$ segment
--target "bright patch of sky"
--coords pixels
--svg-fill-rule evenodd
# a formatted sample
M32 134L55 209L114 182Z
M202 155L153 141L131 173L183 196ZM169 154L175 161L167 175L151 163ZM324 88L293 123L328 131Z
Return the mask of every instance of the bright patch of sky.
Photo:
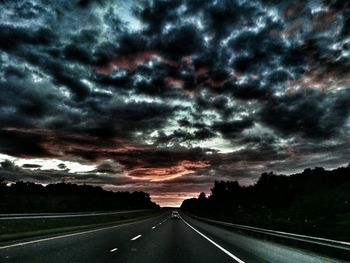
M0 154L0 162L2 162L6 160L10 160L11 161L16 165L21 167L25 164L30 164L39 165L41 166L40 170L61 170L57 167L61 164L64 164L67 169L69 169L70 172L75 173L82 173L89 172L95 170L96 166L95 165L91 165L83 164L78 162L70 161L66 161L55 159L33 159L17 158L4 154Z
M198 142L199 143L192 143L192 145L193 147L210 148L210 149L218 151L220 153L230 153L238 151L244 149L244 146L234 146L230 141L223 138L217 137L210 139Z
M132 9L135 2L131 1L119 1L118 4L118 15L119 15L121 20L127 23L128 23L128 28L134 31L137 31L142 29L142 25L140 21L132 14Z

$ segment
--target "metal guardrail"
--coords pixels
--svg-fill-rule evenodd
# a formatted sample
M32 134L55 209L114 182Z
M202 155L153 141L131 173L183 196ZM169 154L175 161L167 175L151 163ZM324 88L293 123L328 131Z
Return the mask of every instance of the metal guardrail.
M301 242L314 245L318 247L322 246L330 249L334 249L337 251L333 251L332 255L339 255L336 253L342 253L341 258L350 259L350 242L335 240L324 238L309 236L304 235L272 230L243 225L224 222L222 221L218 221L206 218L200 217L186 213L191 217L195 218L199 220L213 224L230 228L242 230L247 231L253 233L261 234L272 237L276 237L278 238L292 240L297 242Z
M130 213L134 213L147 211L151 211L152 210L145 209L141 209L139 210L126 210L116 211L94 212L89 212L67 213L39 213L17 214L0 214L0 220L8 220L29 219L40 219L57 218L61 218L82 217L99 216L110 215L123 214Z

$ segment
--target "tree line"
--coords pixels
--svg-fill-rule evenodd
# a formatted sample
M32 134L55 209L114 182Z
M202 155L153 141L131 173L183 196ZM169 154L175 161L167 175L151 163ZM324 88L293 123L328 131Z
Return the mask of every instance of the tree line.
M181 206L181 210L200 216L223 221L266 228L339 239L350 240L350 166L331 170L326 170L320 167L305 170L301 173L294 174L289 176L271 173L263 173L256 183L250 186L242 186L236 181L216 181L208 197L203 193L199 194L198 198L184 200Z
M11 184L6 183L3 179L0 182L0 213L18 213L61 212L76 212L99 211L145 209L159 209L159 205L151 201L150 194L141 191L127 192L114 192L105 190L101 187L88 185L80 185L68 183L62 183L43 185L30 182L18 182Z

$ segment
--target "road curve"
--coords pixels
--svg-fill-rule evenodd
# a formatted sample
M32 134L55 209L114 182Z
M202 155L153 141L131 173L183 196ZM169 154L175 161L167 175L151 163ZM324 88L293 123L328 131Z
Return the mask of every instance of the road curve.
M112 262L133 263L140 262L163 263L182 262L216 263L235 262L278 262L288 263L321 262L342 262L336 260L320 256L313 253L281 245L268 241L263 241L252 237L246 236L184 216L180 220L170 219L170 212L166 212L161 215L140 221L112 227L75 234L21 243L0 247L0 263L21 262L49 263Z

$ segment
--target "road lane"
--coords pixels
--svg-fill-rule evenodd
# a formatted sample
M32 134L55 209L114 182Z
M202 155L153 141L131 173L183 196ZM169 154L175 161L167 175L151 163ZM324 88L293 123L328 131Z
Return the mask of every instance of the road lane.
M133 242L129 248L129 250L120 250L118 254L114 254L114 261L110 262L117 262L136 263L140 262L163 263L181 263L185 262L202 263L211 262L229 263L235 262L232 258L228 256L197 233L191 229L180 219L168 219L165 221L160 222L154 231L144 235L139 239Z
M97 231L18 246L0 249L0 263L7 263L48 263L112 262L133 263L139 262L164 263L181 262L219 263L234 262L281 262L285 263L294 262L302 263L307 262L341 262L298 249L291 248L268 241L264 241L215 226L182 215L187 224L181 219L171 219L169 211L160 215L144 220Z
M153 231L150 227L168 217L168 213L162 213L164 214L147 219L117 226L114 228L106 228L99 231L90 232L90 231L80 235L74 235L61 238L52 239L41 242L32 243L25 245L4 249L0 249L0 263L9 262L48 263L63 262L67 263L74 262L107 262L110 257L110 250L114 248L118 248L118 250L124 249L126 244L131 238L136 236L141 233L145 233Z

